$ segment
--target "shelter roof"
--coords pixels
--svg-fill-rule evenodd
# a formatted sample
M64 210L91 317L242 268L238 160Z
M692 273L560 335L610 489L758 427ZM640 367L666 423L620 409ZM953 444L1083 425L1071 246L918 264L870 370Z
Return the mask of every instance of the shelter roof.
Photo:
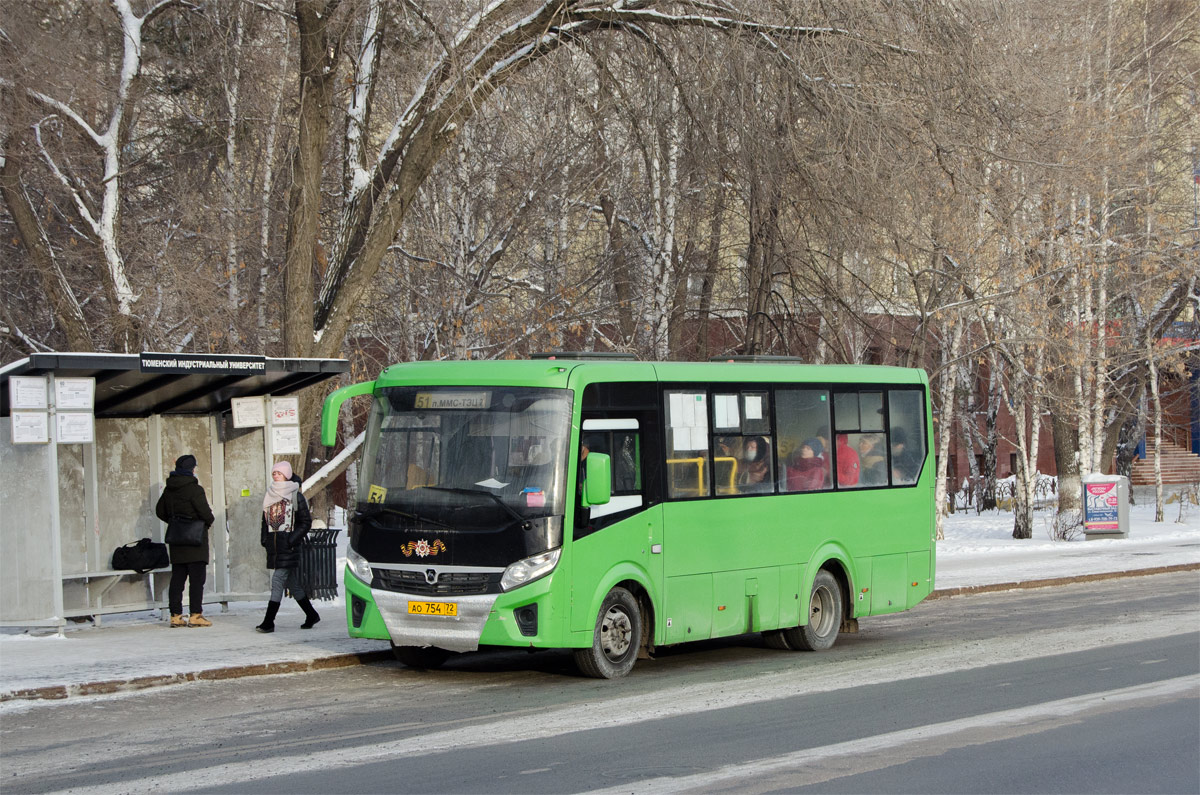
M272 358L263 356L145 352L140 354L86 353L36 353L0 368L0 417L10 414L9 379L14 376L34 376L52 374L57 378L95 377L95 416L104 418L145 417L155 414L216 414L231 410L231 399L263 395L285 395L349 371L349 363L346 359Z

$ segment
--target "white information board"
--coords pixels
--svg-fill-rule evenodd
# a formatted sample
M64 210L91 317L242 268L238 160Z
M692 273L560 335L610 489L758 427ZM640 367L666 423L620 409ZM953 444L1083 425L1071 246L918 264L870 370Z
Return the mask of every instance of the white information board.
M299 426L273 426L271 430L272 446L272 454L276 456L297 454L301 454L300 439L300 431Z
M64 411L56 414L56 441L60 444L90 444L94 442L94 417L90 412L76 411Z
M48 443L49 437L48 413L44 411L11 411L12 440L13 444L21 444Z
M16 410L48 410L48 379L43 376L13 376L9 378L10 400L10 408Z
M263 397L246 397L244 398L233 398L231 402L233 422L235 428L263 427L266 423L266 417Z
M60 410L81 410L90 412L94 409L95 379L91 377L81 377L77 378L55 378L55 406Z
M299 425L299 400L295 397L279 397L271 399L272 425Z

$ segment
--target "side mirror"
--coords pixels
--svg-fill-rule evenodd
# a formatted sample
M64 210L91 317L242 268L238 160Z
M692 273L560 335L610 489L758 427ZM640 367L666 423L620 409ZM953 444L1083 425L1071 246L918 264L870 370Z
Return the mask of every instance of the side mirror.
M585 506L600 505L608 503L611 498L611 471L610 456L606 454L590 452L584 462L585 466L586 478L583 498Z

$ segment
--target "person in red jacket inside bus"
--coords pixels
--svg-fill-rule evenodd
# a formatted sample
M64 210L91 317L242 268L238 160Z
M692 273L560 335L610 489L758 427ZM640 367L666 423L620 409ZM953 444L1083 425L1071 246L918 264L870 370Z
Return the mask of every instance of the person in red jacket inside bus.
M823 447L819 439L814 437L804 441L788 462L787 469L787 491L813 491L827 488L828 464L822 456Z
M860 473L860 462L858 454L848 443L848 435L840 432L836 437L836 451L838 482L839 486L852 486L858 484Z

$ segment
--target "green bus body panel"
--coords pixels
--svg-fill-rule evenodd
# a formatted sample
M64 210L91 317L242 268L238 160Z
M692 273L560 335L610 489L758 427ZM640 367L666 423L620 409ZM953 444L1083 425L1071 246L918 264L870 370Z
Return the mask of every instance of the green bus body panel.
M600 605L613 586L625 581L636 582L647 593L652 605L661 603L661 556L650 553L652 540L661 524L661 506L654 506L635 515L575 541L571 545L572 596L570 625L573 631L591 633ZM654 572L656 565L660 571Z
M481 645L581 648L590 645L600 604L611 589L621 583L643 592L655 646L795 626L806 619L812 584L822 565L843 572L847 587L847 618L889 613L912 607L932 592L935 570L932 444L928 444L920 481L914 487L782 495L744 496L659 503L581 538L572 539L574 503L568 503L562 555L557 569L546 577L498 597L480 638ZM375 381L336 390L326 401L322 429L336 431L337 409L347 398L395 385L518 386L571 389L574 393L571 449L578 449L582 428L582 395L588 384L616 382L818 384L929 385L925 371L902 368L846 365L827 366L768 363L600 362L565 359L556 360L404 363L386 368ZM368 587L346 571L347 616L351 637L389 639ZM538 635L521 636L512 611L531 603L538 604ZM351 621L351 594L368 603L359 627ZM578 465L568 471L568 494L577 494ZM926 424L931 428L932 415L926 398Z
M378 639L391 639L383 619L375 604L370 588L350 572L347 566L343 571L343 579L345 590L345 602L348 632L351 637ZM357 626L353 623L352 604L354 595L366 602L366 607L361 623Z
M871 578L872 614L879 614L901 611L907 607L906 584L908 554L894 554L876 556L873 560L873 566Z
M376 381L369 381L355 384L340 388L331 393L324 401L322 412L321 441L324 446L331 447L336 443L336 434L341 405L349 398L361 395L373 393Z
M663 607L660 620L664 631L663 645L706 639L712 636L713 575L709 573L667 578L666 589L669 593L668 600Z
M932 577L930 573L930 556L928 552L922 551L908 554L906 584L907 598L905 608L911 608L928 596L932 589Z

